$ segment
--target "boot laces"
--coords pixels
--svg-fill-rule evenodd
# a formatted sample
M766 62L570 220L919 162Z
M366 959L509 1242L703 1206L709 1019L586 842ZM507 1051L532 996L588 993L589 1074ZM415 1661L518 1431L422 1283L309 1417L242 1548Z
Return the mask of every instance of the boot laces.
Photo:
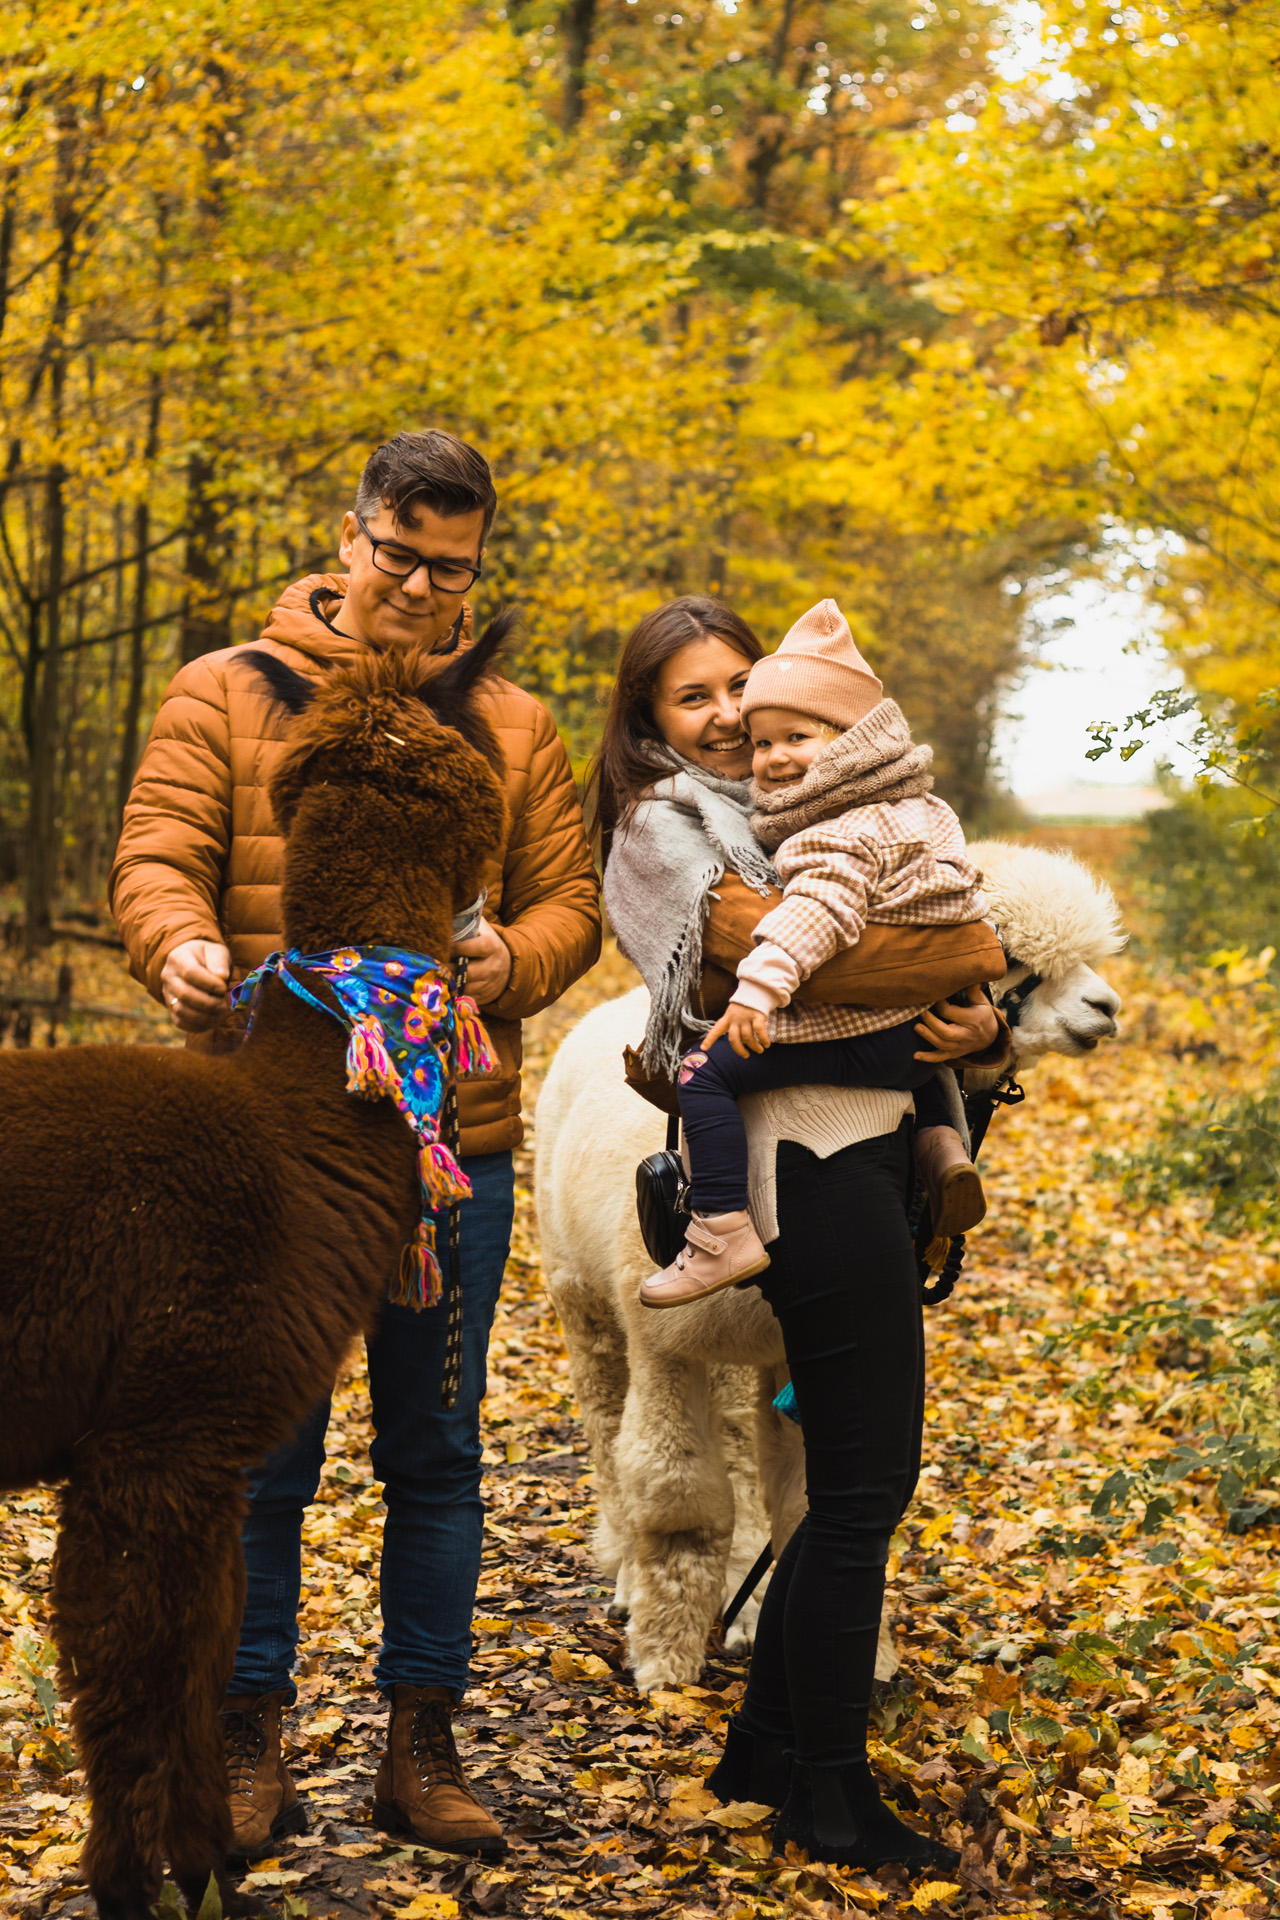
M224 1735L229 1794L252 1793L257 1768L266 1752L267 1744L262 1711L250 1708L223 1711L220 1716Z
M411 1752L424 1788L428 1791L437 1785L447 1783L455 1785L465 1792L469 1792L455 1743L450 1712L446 1702L439 1700L422 1700L415 1704L410 1741Z

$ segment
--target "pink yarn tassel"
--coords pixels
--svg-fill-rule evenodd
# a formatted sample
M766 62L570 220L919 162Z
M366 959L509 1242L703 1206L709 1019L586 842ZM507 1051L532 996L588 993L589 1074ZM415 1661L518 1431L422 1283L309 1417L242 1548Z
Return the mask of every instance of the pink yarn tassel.
M435 1223L424 1219L419 1222L412 1242L403 1249L397 1275L387 1295L391 1303L405 1305L415 1312L438 1305L443 1293L443 1282L435 1247Z
M419 1175L424 1194L433 1210L471 1197L471 1184L448 1148L438 1141L423 1141L419 1154Z
M454 1000L458 1073L464 1078L493 1071L496 1063L491 1044L481 1020L476 1002L469 995L457 995Z
M395 1091L399 1085L399 1077L387 1051L384 1032L379 1021L363 1015L352 1031L347 1054L347 1090L367 1098L376 1098Z

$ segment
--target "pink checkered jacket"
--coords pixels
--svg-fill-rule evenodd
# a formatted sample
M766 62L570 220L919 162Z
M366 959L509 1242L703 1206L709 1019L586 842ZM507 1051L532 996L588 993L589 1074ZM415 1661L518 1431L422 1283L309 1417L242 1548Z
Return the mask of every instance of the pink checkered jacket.
M962 828L953 810L931 793L857 807L807 827L782 841L773 856L784 885L784 900L757 924L754 951L740 963L734 1001L769 1014L772 1038L784 1043L839 1038L880 1030L918 1017L926 1008L799 1007L789 1004L801 981L832 956L856 944L867 922L926 926L962 923L982 918L987 910L979 871L967 858Z

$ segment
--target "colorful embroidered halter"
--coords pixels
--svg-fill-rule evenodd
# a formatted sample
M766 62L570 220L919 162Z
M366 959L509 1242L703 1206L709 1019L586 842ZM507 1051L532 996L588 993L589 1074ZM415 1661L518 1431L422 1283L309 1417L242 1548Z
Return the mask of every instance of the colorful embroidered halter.
M232 1005L250 1008L250 1026L265 979L276 976L298 998L344 1024L350 1035L347 1057L347 1090L369 1099L390 1096L418 1139L422 1214L388 1298L417 1310L438 1304L443 1288L431 1212L471 1196L471 1185L440 1136L440 1123L452 1055L459 1077L492 1071L494 1060L474 1000L453 992L449 973L430 957L390 947L362 946L305 954L295 949L274 953L231 990ZM309 989L305 975L322 978L339 1003L341 1014Z

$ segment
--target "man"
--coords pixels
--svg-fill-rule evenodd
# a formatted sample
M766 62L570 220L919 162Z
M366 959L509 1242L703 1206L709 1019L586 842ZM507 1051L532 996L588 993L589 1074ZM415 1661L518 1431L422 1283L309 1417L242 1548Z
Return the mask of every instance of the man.
M440 1409L447 1312L388 1305L368 1349L375 1475L384 1485L387 1511L381 1569L383 1636L374 1679L392 1703L387 1745L375 1784L375 1820L442 1850L492 1854L504 1849L500 1827L466 1785L450 1722L470 1676L470 1624L482 1553L479 1406L485 1390L487 1344L510 1240L513 1209L512 1149L520 1142L520 1021L556 1000L598 957L600 933L596 881L567 755L545 708L509 682L497 680L487 701L505 758L510 837L487 879L487 899L478 931L457 945L500 1061L496 1073L460 1088L461 1154L474 1194L461 1208L461 1265L465 1334L461 1392L452 1412ZM235 648L188 663L168 687L135 779L111 878L111 902L133 968L195 1046L217 1046L228 986L279 945L281 844L266 794L289 724L277 706L229 670ZM371 456L339 539L345 575L311 576L285 590L258 643L314 678L373 648L425 646L440 652L471 644L467 593L478 577L496 499L488 465L477 451L443 431L401 433ZM329 1409L327 1401L255 1476L243 1538L249 1588L225 1719L236 1858L257 1858L307 1819L281 1756L281 1712L293 1704L303 1510L318 1489Z

